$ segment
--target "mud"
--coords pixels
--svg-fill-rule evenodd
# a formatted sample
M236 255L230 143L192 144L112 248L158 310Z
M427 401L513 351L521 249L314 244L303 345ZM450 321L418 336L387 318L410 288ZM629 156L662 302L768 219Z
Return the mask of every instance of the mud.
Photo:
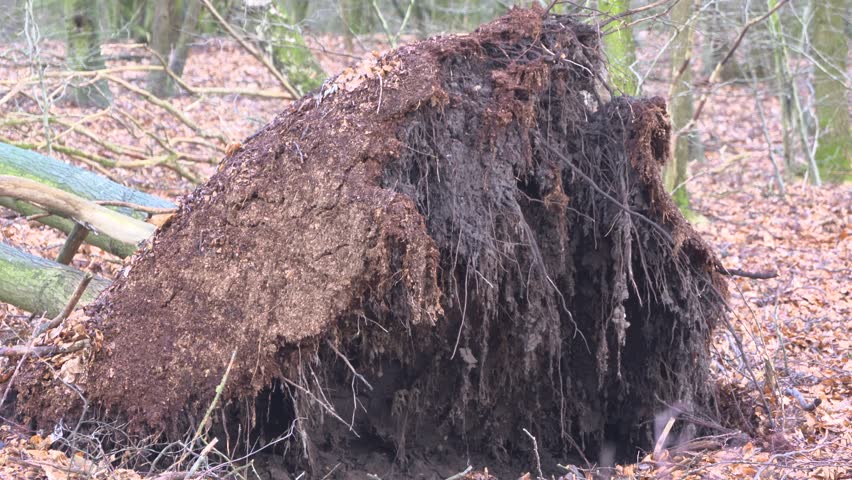
M714 254L683 218L661 185L660 168L669 158L670 125L662 99L610 98L600 79L603 69L598 33L591 27L535 9L514 11L468 35L440 37L404 47L344 73L289 107L226 161L218 174L183 200L179 213L140 253L90 312L105 340L80 388L103 416L127 419L133 428L180 436L204 415L233 351L237 359L226 383L224 413L210 430L249 442L293 432L275 451L283 462L274 467L294 473L306 469L319 479L334 467L333 478L361 478L368 472L384 478L445 478L463 469L468 459L508 477L535 468L530 434L535 437L545 473L556 473L556 462L628 458L652 444L654 415L675 404L698 415L714 415L714 401L707 371L709 332L722 313L725 288ZM67 405L34 390L22 392L20 411L40 420L60 417Z

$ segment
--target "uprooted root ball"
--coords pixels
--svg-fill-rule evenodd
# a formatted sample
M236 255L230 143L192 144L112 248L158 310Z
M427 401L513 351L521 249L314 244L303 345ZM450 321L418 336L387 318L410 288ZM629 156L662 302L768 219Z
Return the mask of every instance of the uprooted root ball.
M377 459L404 469L426 464L443 474L459 466L440 459L480 458L494 469L516 462L529 469L533 435L546 465L581 451L594 462L605 446L626 457L649 445L654 415L671 405L706 414L712 405L706 366L709 331L721 314L725 286L715 272L717 260L684 219L662 187L659 168L669 157L670 128L663 101L608 97L600 81L602 66L598 33L593 28L537 10L516 10L468 35L442 37L402 47L370 63L346 71L288 109L250 139L209 182L187 197L171 225L160 232L90 312L106 341L80 388L110 415L126 418L139 428L181 432L204 413L234 349L238 353L224 396L230 423L215 428L267 438L293 430L287 457L290 466L320 471L341 462L340 471L354 472ZM58 418L58 409L38 411L51 400L32 392L21 401L23 410L41 418Z

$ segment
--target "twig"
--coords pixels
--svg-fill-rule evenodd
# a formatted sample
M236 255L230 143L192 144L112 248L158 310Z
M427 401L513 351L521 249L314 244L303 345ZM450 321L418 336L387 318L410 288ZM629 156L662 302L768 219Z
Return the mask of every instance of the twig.
M177 212L177 208L164 208L152 207L136 204L130 202L110 200L98 200L93 203L104 206L111 206L124 207L147 213L156 214L168 214Z
M811 402L807 402L803 395L799 391L793 387L789 387L784 390L784 394L791 396L796 399L798 404L801 409L810 412L815 410L821 403L821 399L817 397Z
M707 81L707 90L700 98L691 119L673 135L671 142L675 144L679 136L692 129L700 116L711 94L713 85L717 83L721 75L722 69L732 57L750 28L768 18L790 0L780 0L774 7L764 14L747 22L740 31L725 55L716 65Z
M539 452L536 438L525 428L522 428L523 432L531 439L533 446L533 451L535 455L536 464L538 479L545 479L542 469L541 465L541 461Z
M656 461L660 459L660 455L665 445L668 436L676 420L676 416L672 415L667 422L655 444L653 452L653 457Z
M219 13L209 0L200 0L220 24L244 49L261 62L288 92L295 98L300 98L298 91L293 87L285 76L260 52L239 35L233 28Z
M736 269L729 269L723 266L719 266L716 271L721 274L729 276L734 276L746 278L757 279L770 279L778 277L778 273L773 271L759 272L749 272L744 270Z
M605 26L612 22L620 19L626 17L631 16L635 14L643 12L664 4L672 2L674 0L660 0L646 5L622 12L616 15L611 16L606 20L599 24L599 29L601 29ZM687 1L685 0L676 0L679 1Z
M24 355L31 355L37 357L48 357L78 351L90 347L91 343L89 339L85 339L73 343L69 345L61 346L54 345L48 346L35 346L19 345L4 347L0 347L0 356L9 357L16 357Z
M446 478L445 480L460 480L466 476L472 469L472 466L467 466L467 468L461 472L458 473Z
M103 75L104 78L123 87L128 90L141 96L150 102L167 111L198 134L206 138L216 138L220 140L224 143L227 143L227 139L220 134L213 134L205 132L199 125L189 118L176 107L167 101L160 99L152 93L144 89L140 88L121 78L113 75Z
M332 349L343 361L348 367L356 378L360 379L372 392L373 388L364 376L357 372L350 362L347 357L337 350L330 340L325 341L331 350Z
M177 466L187 459L186 458L198 439L203 435L204 429L213 412L217 406L220 398L224 390L232 367L235 361L238 349L234 349L221 380L215 391L215 395L208 408L198 425L193 436L187 445L187 448L181 456L178 461L172 465Z
M236 358L237 349L234 349L231 356L228 364L220 382L215 391L215 395L203 418L201 420L192 439L189 444L191 448L197 440L201 437L204 428L216 407L221 396L224 391L229 375Z
M21 367L26 360L28 354L22 355L9 379L3 395L0 401L0 408L4 405L9 393L10 392ZM30 347L33 345L36 337L33 335L29 340L27 346Z
M218 441L218 438L213 438L209 444L202 449L199 456L184 477L184 479L191 479L200 466L202 462L206 459L210 451L214 448Z
M360 435L354 430L354 426L343 419L339 416L332 405L326 403L304 387L283 376L282 380L289 385L309 396L314 401L320 405L327 413L348 427L351 432L360 439Z
M46 213L39 213L31 215L24 217L29 221L37 221L44 218L51 216L51 215L52 214L44 212Z
M37 327L34 331L33 337L37 337L45 332L58 326L67 318L76 306L79 300L93 278L93 277L90 273L86 272L80 281L72 295L63 310L54 318L48 322L43 323Z
M162 65L164 71L168 75L182 88L191 94L196 95L212 94L253 96L265 98L293 99L293 96L287 93L283 93L277 90L257 90L241 88L227 88L195 87L188 84L170 68L164 58L157 52L146 45L146 48Z

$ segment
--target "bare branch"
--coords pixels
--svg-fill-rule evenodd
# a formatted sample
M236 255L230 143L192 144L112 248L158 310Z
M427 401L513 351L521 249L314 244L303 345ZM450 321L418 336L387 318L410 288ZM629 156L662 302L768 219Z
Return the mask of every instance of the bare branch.
M200 0L220 24L244 49L261 62L288 92L295 98L299 98L300 96L297 90L293 87L285 76L275 68L273 64L258 50L244 39L233 28L220 14L212 4L207 0Z

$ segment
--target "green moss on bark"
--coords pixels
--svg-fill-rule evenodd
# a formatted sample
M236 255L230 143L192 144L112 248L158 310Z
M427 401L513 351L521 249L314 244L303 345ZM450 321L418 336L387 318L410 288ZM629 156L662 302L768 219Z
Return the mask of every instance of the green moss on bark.
M639 94L638 79L631 69L636 61L636 46L632 28L628 24L627 17L611 23L604 38L605 50L609 64L609 80L612 87L625 95L635 96ZM630 7L630 0L599 0L598 4L600 11L610 16L614 16L626 12Z

